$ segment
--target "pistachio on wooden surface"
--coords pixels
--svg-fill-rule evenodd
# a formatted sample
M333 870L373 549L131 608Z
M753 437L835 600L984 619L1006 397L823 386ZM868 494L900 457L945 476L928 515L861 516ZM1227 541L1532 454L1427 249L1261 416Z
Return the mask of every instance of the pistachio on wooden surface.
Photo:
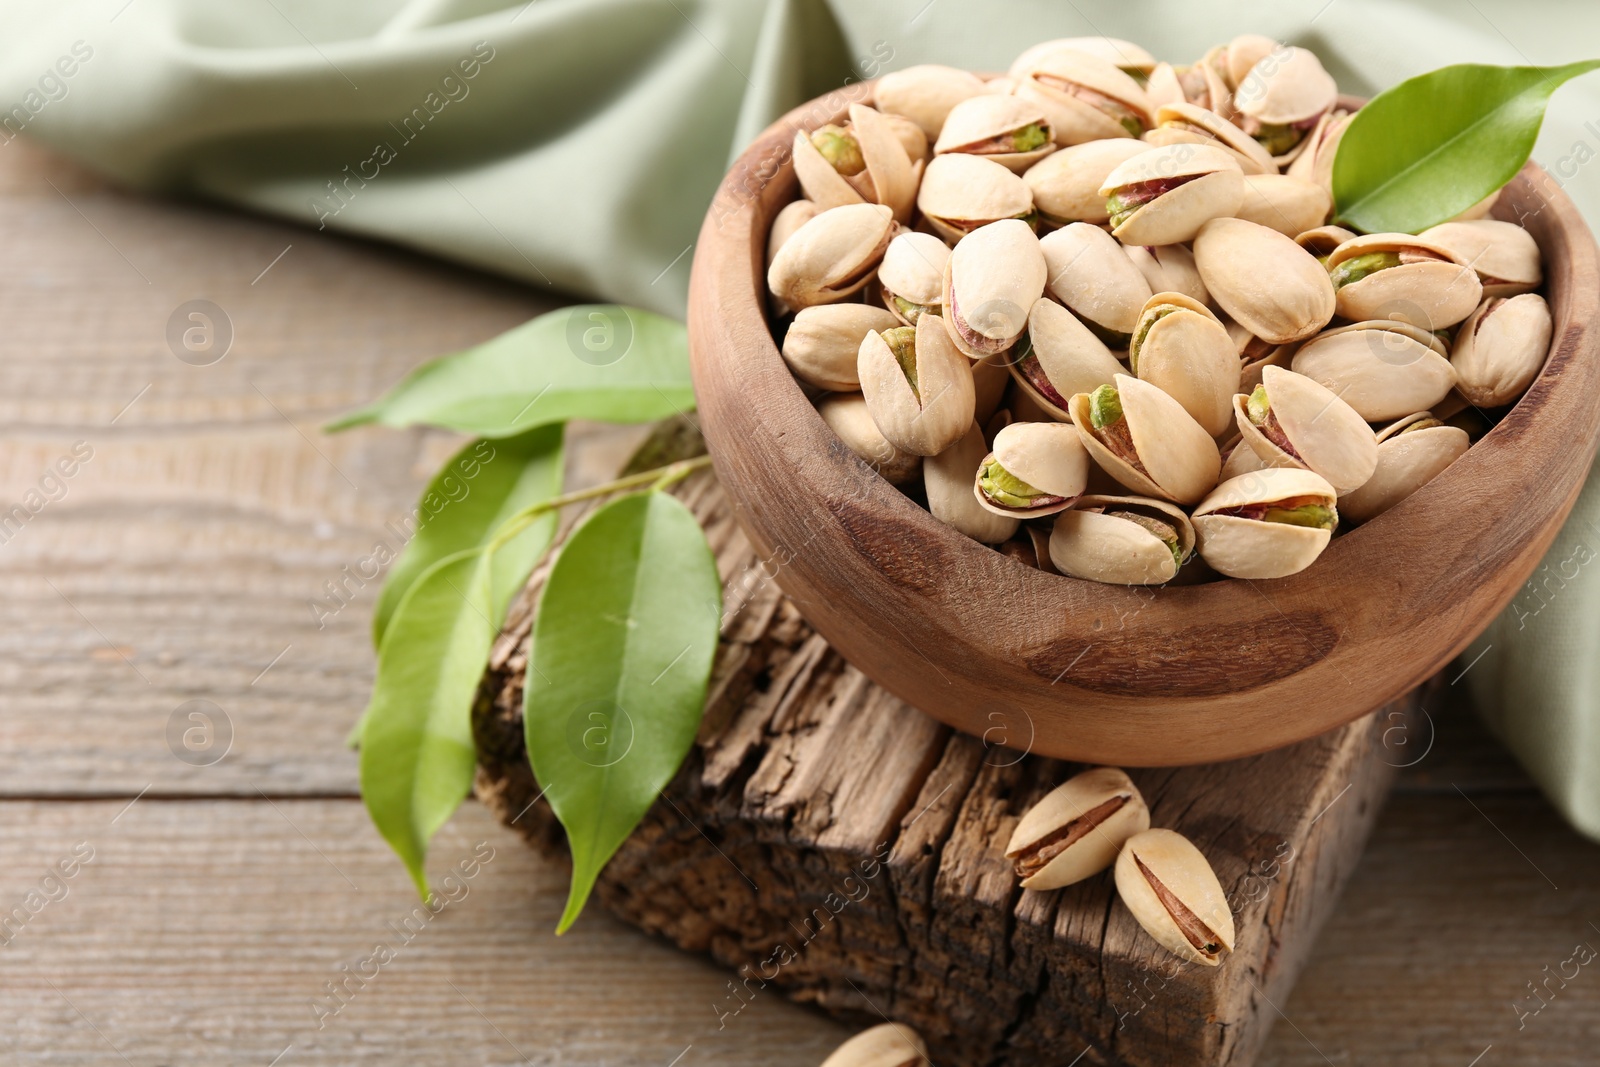
M1048 793L1020 819L1005 850L1024 888L1043 890L1058 888L1078 882L1111 866L1127 839L1149 828L1149 812L1142 795L1126 773L1116 768L1102 767L1080 773Z
M1115 865L1115 884L1125 905L1144 930L1161 945L1184 959L1207 966L1219 966L1224 955L1233 949L1235 931L1233 916L1215 872L1198 848L1180 834L1166 829L1149 829L1130 838L1122 848Z

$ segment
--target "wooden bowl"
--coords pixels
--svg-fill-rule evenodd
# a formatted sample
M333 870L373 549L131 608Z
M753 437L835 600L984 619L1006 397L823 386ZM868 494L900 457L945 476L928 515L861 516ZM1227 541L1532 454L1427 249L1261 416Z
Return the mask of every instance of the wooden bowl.
M870 100L871 84L860 82L796 109L766 132L736 161L708 212L695 255L688 318L694 379L705 436L737 517L776 581L810 622L865 674L909 703L962 731L1059 758L1127 766L1181 765L1246 756L1316 735L1380 707L1432 676L1481 632L1526 581L1568 514L1593 459L1600 422L1600 346L1596 334L1600 279L1595 243L1572 201L1531 162L1502 194L1495 216L1524 223L1542 249L1554 329L1552 353L1541 375L1509 415L1447 470L1392 510L1333 541L1313 567L1284 579L1145 588L1090 583L1032 569L947 527L872 471L827 429L780 357L765 311L765 243L770 220L798 191L789 157L794 131L843 120L848 103Z

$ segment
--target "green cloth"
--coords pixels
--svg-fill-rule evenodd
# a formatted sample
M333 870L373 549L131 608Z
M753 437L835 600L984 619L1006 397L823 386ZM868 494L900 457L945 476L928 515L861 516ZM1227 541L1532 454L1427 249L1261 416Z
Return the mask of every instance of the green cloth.
M0 52L0 146L24 132L134 187L210 197L313 226L387 239L556 289L683 314L692 244L718 181L738 148L789 107L849 81L926 61L1001 71L1024 46L1060 35L1124 36L1181 63L1240 32L1258 32L1315 49L1345 91L1365 95L1436 66L1465 61L1551 64L1600 55L1600 5L1559 0L1306 0L1294 3L1097 0L544 0L507 4L491 0L2 0L8 21ZM1536 581L1461 662L1490 723L1578 828L1600 838L1600 565L1600 489L1591 483ZM1594 222L1600 214L1600 74L1558 91L1535 153Z

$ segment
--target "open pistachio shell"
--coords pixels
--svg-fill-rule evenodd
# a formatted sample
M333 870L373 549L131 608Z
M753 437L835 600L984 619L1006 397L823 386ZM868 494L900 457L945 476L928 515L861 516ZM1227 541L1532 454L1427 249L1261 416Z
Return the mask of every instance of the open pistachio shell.
M1183 244L1154 246L1124 245L1124 251L1144 276L1153 292L1178 292L1201 304L1210 304L1210 297L1196 268L1192 252Z
M1039 243L1046 259L1048 292L1072 311L1112 349L1125 349L1143 306L1152 294L1147 282L1128 257L1117 240L1101 228L1085 223L1073 223L1044 236Z
M1185 101L1162 104L1156 111L1156 125L1143 139L1152 144L1183 143L1208 143L1230 151L1244 174L1277 174L1277 167L1271 155L1254 139L1233 123L1211 110ZM1180 141L1180 135L1188 135L1192 140Z
M1151 70L1146 80L1145 91L1152 105L1158 109L1163 106L1187 101L1184 90L1176 71L1171 64L1164 61L1156 64Z
M1431 331L1455 325L1471 314L1481 300L1482 286L1476 272L1449 247L1408 234L1382 233L1359 236L1342 244L1329 255L1326 266L1336 290L1337 314L1351 320L1398 319Z
M984 81L967 71L945 66L924 64L885 74L875 84L874 99L878 110L903 116L919 126L930 141L937 139L948 114L957 103L984 92Z
M1465 430L1441 423L1427 411L1406 416L1378 434L1378 464L1373 476L1363 486L1339 499L1338 508L1342 518L1353 523L1365 522L1386 511L1436 476L1468 450L1471 442Z
M1316 560L1331 539L1338 520L1334 487L1310 470L1267 468L1224 481L1194 510L1193 520L1200 556L1218 572L1231 577L1249 579L1272 579L1300 572Z
M1211 62L1203 59L1198 63L1174 68L1173 73L1183 93L1183 99L1197 106L1226 117L1232 114L1231 91L1221 70ZM1153 70L1152 77L1156 76L1158 72Z
M1337 85L1312 52L1299 47L1276 48L1260 59L1239 82L1233 96L1233 107L1243 118L1242 128L1262 142L1280 166L1287 166L1299 155L1318 120L1335 106L1338 94Z
M1078 393L1069 400L1069 412L1092 459L1118 482L1137 493L1189 505L1201 499L1216 483L1221 460L1214 440L1172 397L1149 383L1119 373L1114 381L1118 417L1095 426L1097 407L1090 394Z
M850 124L860 144L866 168L876 193L876 201L892 208L897 222L909 224L918 187L918 179L913 166L913 162L892 125L877 110L862 104L852 104L849 108Z
M943 322L957 348L970 357L978 360L1010 349L1025 329L1029 311L1045 290L1046 263L1037 238L1025 222L1009 218L976 229L959 241L945 265Z
M958 152L936 157L928 163L917 198L917 206L938 235L953 244L968 232L994 221L1031 216L1034 210L1031 193L1023 179L1003 166L983 157Z
M1063 53L1072 53L1088 55L1109 63L1135 78L1146 75L1158 65L1155 57L1139 45L1123 39L1100 36L1084 36L1049 40L1032 46L1019 55L1010 66L1008 73L1013 80L1020 81L1037 61Z
M1156 386L1175 399L1213 438L1223 434L1233 422L1232 399L1240 385L1240 362L1225 327L1206 306L1177 292L1155 293L1142 309L1129 350L1129 367L1139 379Z
M824 422L847 447L891 484L900 485L914 479L921 470L922 458L898 449L885 439L873 420L861 393L836 393L824 397L817 403L817 409Z
M1107 176L1122 162L1147 150L1147 146L1137 140L1125 138L1091 141L1061 149L1037 162L1022 175L1032 193L1033 203L1039 212L1041 224L1053 228L1079 221L1101 223L1107 220L1106 198L1099 191Z
M857 358L861 343L869 332L893 328L899 322L884 309L862 304L842 303L804 308L796 316L784 338L781 354L795 376L808 383L828 390L851 391L858 388Z
M1226 318L1223 323L1234 344L1240 363L1240 381L1239 392L1248 393L1261 382L1262 370L1269 365L1287 367L1298 345L1293 343L1280 345L1255 337L1249 330L1231 318Z
M1298 245L1322 261L1343 243L1357 236L1354 232L1339 226L1329 224L1311 228L1295 235L1295 240Z
M912 162L894 130L877 110L855 103L849 107L850 122L847 127L828 126L813 132L797 131L793 147L794 169L806 196L825 208L868 202L889 205L897 221L909 223L917 185Z
M1451 358L1458 379L1457 388L1470 403L1482 407L1494 407L1512 403L1530 386L1545 363L1553 331L1552 315L1544 298L1537 293L1526 293L1506 298L1489 298L1463 324L1455 340Z
M1418 237L1449 249L1478 274L1485 297L1504 297L1532 291L1542 283L1541 254L1533 237L1523 228L1513 223L1489 219L1443 223L1422 232Z
M1264 469L1268 466L1244 440L1241 435L1235 434L1232 439L1222 446L1221 451L1223 462L1219 477L1221 482L1255 471Z
M915 325L916 319L923 313L941 314L944 270L950 255L949 247L935 235L915 232L900 233L889 244L878 272L881 294L885 308L906 325Z
M765 263L769 269L779 250L804 224L817 216L823 209L812 201L801 199L785 205L774 218L770 229Z
M1046 890L1075 884L1112 866L1124 841L1149 827L1149 810L1141 794L1126 773L1116 768L1098 767L1080 773L1047 794L1020 819L1006 847L1006 857L1016 863L1023 888Z
M798 309L842 300L861 290L871 278L897 228L889 208L880 205L856 204L825 210L803 225L780 247L768 271L768 287L774 297Z
M1332 208L1331 195L1320 186L1286 175L1276 174L1246 175L1244 182L1244 196L1236 217L1275 229L1292 238L1323 224Z
M988 511L1024 519L1053 515L1067 509L1085 490L1088 474L1088 455L1074 426L1055 422L1013 422L996 434L993 447L976 474L973 490L978 503Z
M1265 395L1265 412L1259 422L1253 416L1263 411L1256 395L1234 397L1237 426L1245 442L1271 467L1302 467L1316 473L1342 492L1353 491L1369 479L1376 465L1376 438L1371 428L1353 408L1325 386L1305 376L1270 365L1263 370L1261 389Z
M934 147L935 155L957 152L981 155L1020 174L1055 150L1053 132L1043 107L1012 95L981 94L964 101L951 110Z
M1016 95L1045 108L1059 145L1071 145L1104 138L1137 137L1153 123L1153 108L1141 87L1132 77L1103 59L1071 50L1044 54L1030 61L1016 76Z
M1383 422L1425 409L1442 400L1456 383L1456 373L1433 335L1402 322L1385 320L1356 323L1324 332L1304 344L1293 357L1291 370L1315 380L1334 392L1368 422Z
M1278 50L1282 46L1273 38L1258 34L1242 34L1232 39L1211 61L1220 68L1230 89L1237 89L1260 60Z
M927 1050L923 1041L916 1031L902 1023L886 1022L859 1033L843 1043L823 1062L822 1067L928 1067Z
M919 124L902 115L880 112L883 120L901 144L912 164L918 184L921 176L920 165L925 163L930 154L931 145L928 137Z
M936 455L958 440L975 418L975 389L969 361L952 344L940 317L923 315L916 326L870 333L863 339L857 360L862 392L876 424L890 443L903 451L922 456Z
M1332 167L1338 146L1351 117L1349 112L1336 108L1322 116L1306 138L1296 156L1284 171L1288 175L1316 184L1331 192Z
M1049 416L1061 422L1071 421L1067 406L1069 397L1111 383L1125 368L1100 339L1071 312L1053 300L1042 298L1031 308L1028 324L1028 347L1019 349L1009 365L1010 373L1019 388Z
M1232 216L1240 208L1243 196L1243 174L1231 153L1211 145L1174 145L1152 149L1119 165L1107 178L1100 191L1107 196L1113 235L1127 245L1162 245L1191 241L1204 223L1215 218Z
M1242 219L1218 218L1203 225L1193 244L1196 266L1213 299L1235 320L1257 337L1274 344L1286 344L1314 335L1332 319L1336 305L1334 289L1327 272L1315 257L1278 231Z
M1233 914L1218 879L1202 853L1184 837L1171 830L1151 829L1131 837L1124 845L1115 864L1114 877L1120 899L1148 934L1169 951L1191 962L1213 967L1220 965L1223 953L1232 951L1235 937ZM1185 913L1188 922L1181 926L1172 910L1174 904Z
M1146 585L1163 584L1177 575L1181 562L1192 552L1195 540L1193 525L1181 509L1163 500L1135 496L1086 494L1054 521L1048 552L1056 569L1064 575L1111 584Z
M924 483L930 511L936 518L967 536L986 544L996 544L1006 541L1017 532L1020 522L1017 517L997 514L982 507L975 498L973 490L974 480L989 451L981 428L974 422L949 448L924 460Z

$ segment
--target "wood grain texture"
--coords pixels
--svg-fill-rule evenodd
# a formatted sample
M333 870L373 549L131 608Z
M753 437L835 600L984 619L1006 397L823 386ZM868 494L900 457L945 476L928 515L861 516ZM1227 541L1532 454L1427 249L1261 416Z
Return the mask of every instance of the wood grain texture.
M1335 540L1312 567L1288 578L1148 589L1083 582L1030 569L951 530L853 456L825 426L778 354L767 317L763 262L768 222L797 192L787 153L795 132L834 121L868 90L863 82L797 108L758 139L736 162L708 213L697 247L688 313L695 382L712 455L742 523L761 557L787 559L776 580L823 635L874 681L941 720L980 735L992 711L1033 717L1037 752L1119 765L1169 765L1242 756L1315 735L1395 699L1443 667L1509 601L1538 562L1568 512L1593 458L1600 422L1600 253L1571 200L1533 163L1506 188L1495 213L1521 221L1542 247L1556 332L1548 364L1520 404L1461 460L1388 513Z

